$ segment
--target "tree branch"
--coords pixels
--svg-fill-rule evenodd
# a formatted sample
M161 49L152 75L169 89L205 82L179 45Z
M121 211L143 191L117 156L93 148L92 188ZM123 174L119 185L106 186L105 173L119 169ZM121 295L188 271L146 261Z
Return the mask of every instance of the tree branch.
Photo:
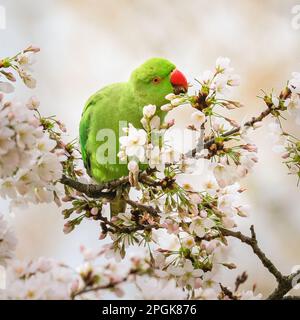
M270 114L273 110L272 108L268 107L267 109L262 112L261 113L260 115L256 117L252 117L252 119L246 122L243 126L239 126L229 131L225 132L222 136L223 138L228 137L237 133L244 127L250 127L254 125L256 123L261 121ZM215 138L211 138L213 139L210 139L204 143L204 148L208 148L215 142Z
M252 117L249 121L245 122L243 126L239 126L229 131L228 131L221 135L221 137L225 138L233 135L239 132L244 127L251 127L256 123L261 121L274 111L279 110L281 109L279 108L276 109L274 105L271 103L269 103L265 100L264 100L267 106L267 109L266 109L260 113L261 114L256 117ZM200 151L202 149L209 149L215 142L215 137L209 139L203 143L203 141L199 141L196 147L190 151L186 153L187 158L188 157L195 157L196 153ZM287 88L282 91L280 95L280 99L286 99L290 96L291 92L291 91Z
M89 292L93 292L101 290L113 289L114 288L118 285L127 281L129 276L131 273L119 281L112 282L107 285L92 287L85 287L79 291L74 293L71 295L71 299L73 300L78 296Z
M255 254L260 260L265 267L276 279L277 283L277 287L271 294L267 299L270 300L274 300L289 299L285 295L292 289L295 284L300 282L300 270L290 275L286 276L281 273L275 266L272 262L259 247L257 241L256 236L253 224L250 229L251 231L251 237L246 236L242 234L242 233L238 231L234 231L223 228L219 228L219 229L223 236L227 236L236 238L250 246Z
M255 117L248 121L242 126L239 126L222 134L221 137L225 138L233 135L239 132L244 127L250 127L254 125L256 123L261 121L270 114L273 110L272 108L268 107L267 109L262 112L259 116ZM203 149L209 149L215 142L216 137L213 137L203 142L202 140L198 142L196 147L185 154L188 157L195 157L197 152L201 151Z
M64 174L59 182L74 189L79 192L83 193L89 197L94 198L106 198L111 199L115 197L115 192L109 191L105 192L102 190L110 190L115 188L120 185L125 183L128 182L128 176L127 179L123 178L122 179L114 180L110 182L101 184L85 184L67 177Z
M129 176L125 176L111 181L97 184L85 184L78 181L70 178L65 175L64 174L60 180L60 183L70 187L82 193L91 198L99 198L114 199L116 194L115 195L115 191L119 186L124 185L129 183ZM152 185L155 186L159 183L151 178L150 178L146 172L140 172L139 177L139 181L143 182L148 185Z
M275 300L288 299L288 298L284 296L298 283L300 282L300 269L299 271L292 274L288 276L284 276L281 282L278 282L278 286L277 287L271 294L267 299L270 300Z
M158 214L158 209L157 211L154 207L142 204L143 203L136 202L130 199L125 199L126 202L133 207L138 209L142 211L148 212L150 214L154 216L157 216Z
M251 227L251 237L246 236L241 233L242 232L234 231L222 228L219 229L221 232L223 236L228 236L233 237L238 239L242 242L247 244L251 247L253 251L261 261L263 265L267 268L270 273L273 274L277 281L281 281L281 280L283 276L281 273L274 265L266 256L263 251L259 248L257 241L256 236L253 225Z

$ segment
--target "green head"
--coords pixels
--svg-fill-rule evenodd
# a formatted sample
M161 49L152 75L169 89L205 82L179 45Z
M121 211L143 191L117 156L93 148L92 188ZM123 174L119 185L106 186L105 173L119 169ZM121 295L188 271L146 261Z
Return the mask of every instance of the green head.
M187 81L183 74L177 70L174 64L167 60L162 58L151 58L132 72L130 79L130 82L133 88L135 96L136 94L144 105L153 104L160 106L166 103L165 96L170 93L175 92L175 93L186 92L187 88Z

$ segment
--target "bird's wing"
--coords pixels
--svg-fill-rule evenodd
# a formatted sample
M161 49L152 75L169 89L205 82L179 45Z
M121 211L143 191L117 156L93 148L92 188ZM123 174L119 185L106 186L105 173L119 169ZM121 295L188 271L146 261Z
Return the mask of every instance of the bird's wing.
M93 107L96 103L99 92L98 92L90 98L87 102L82 113L79 130L79 136L81 148L82 157L85 167L89 173L90 170L90 158L88 154L87 147L88 133L89 133L91 117L93 112Z
M130 103L124 98L128 97L123 93L128 93L126 83L116 83L107 86L101 89L88 99L83 111L79 129L80 142L82 157L87 173L97 181L108 181L126 174L127 169L127 165L121 164L117 164L117 158L115 164L103 163L97 159L97 150L102 144L115 143L115 147L119 150L119 141L115 135L116 141L104 140L97 140L97 135L100 129L111 129L117 136L119 130L119 120L128 120L135 125L134 118L140 119L128 110L127 105L134 110L134 104L131 99Z

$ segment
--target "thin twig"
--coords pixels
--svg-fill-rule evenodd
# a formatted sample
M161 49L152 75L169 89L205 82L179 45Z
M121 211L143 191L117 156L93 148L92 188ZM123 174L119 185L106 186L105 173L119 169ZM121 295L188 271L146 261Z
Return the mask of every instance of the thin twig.
M99 185L93 184L85 184L67 177L64 174L60 180L60 184L61 183L74 189L92 198L105 198L110 199L115 197L115 192L109 191L106 192L102 190L108 189L109 190L113 189L122 184L125 183L126 179L119 179L118 182L114 180L108 183L98 184ZM128 181L128 176L127 178L127 183Z
M130 274L128 275L122 279L121 280L110 283L107 285L92 287L86 287L77 292L73 293L71 297L73 300L78 296L89 292L93 292L101 290L113 289L114 288L118 285L127 281Z
M256 236L253 225L251 227L251 237L246 236L242 234L242 233L238 231L234 231L223 228L218 229L221 231L221 232L223 236L228 236L233 237L238 239L242 242L247 244L251 247L253 251L261 261L263 265L267 268L270 273L273 274L277 281L282 281L280 280L284 277L281 273L274 265L271 261L271 260L267 258L263 251L259 248L257 241Z
M240 130L244 127L250 127L254 125L256 123L261 121L271 113L273 109L269 108L265 110L259 115L260 116L254 117L248 121L242 126L239 126L222 134L221 137L224 138L231 136L240 132ZM213 137L203 142L202 140L198 142L197 146L196 147L185 154L186 157L195 157L197 152L201 151L203 149L209 149L215 142L215 137Z
M271 261L259 247L257 241L256 236L253 224L250 229L251 231L251 237L244 235L238 231L234 231L223 228L219 228L219 229L223 236L227 236L236 238L250 246L255 254L260 260L265 267L276 279L277 283L277 287L271 294L267 299L270 300L274 300L289 299L284 296L293 288L293 286L300 282L300 270L294 273L287 276L282 274L275 266Z
M127 176L121 177L121 178L106 182L97 184L85 184L78 181L70 178L64 175L63 175L59 182L70 187L86 195L91 198L99 198L114 199L116 195L114 191L120 186L124 185L129 183L129 177ZM139 175L139 180L145 184L154 186L158 185L158 182L148 176L146 172L141 172Z
M130 199L125 199L126 202L133 207L138 209L142 211L148 212L150 214L154 216L157 216L158 214L158 209L157 211L154 207L150 206L134 201Z

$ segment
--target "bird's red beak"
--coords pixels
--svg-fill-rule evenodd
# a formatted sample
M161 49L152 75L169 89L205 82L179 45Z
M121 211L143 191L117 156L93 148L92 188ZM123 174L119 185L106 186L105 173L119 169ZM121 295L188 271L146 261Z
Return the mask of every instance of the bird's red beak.
M170 77L170 81L174 88L174 90L176 94L181 92L186 93L188 89L188 83L186 78L182 72L176 69L171 73Z

